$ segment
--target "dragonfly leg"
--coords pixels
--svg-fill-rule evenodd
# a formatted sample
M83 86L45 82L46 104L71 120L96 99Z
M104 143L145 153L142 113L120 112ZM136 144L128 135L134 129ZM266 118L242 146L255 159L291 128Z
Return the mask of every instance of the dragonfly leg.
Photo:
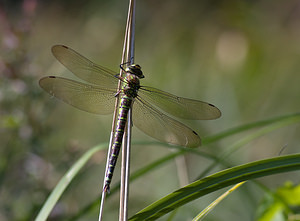
M125 62L121 64L120 63L120 68L125 72L126 72L124 68L123 67L124 65L128 65L129 63L129 66L132 62L134 58L133 56L132 58L131 56L130 61Z
M119 90L114 96L116 97L120 95L118 94L120 94L122 90Z
M128 82L126 79L126 78L123 77L118 74L117 74L113 76L119 79L119 80L125 83L129 83Z
M126 73L125 69L123 67L127 62L123 64L120 64L120 69Z

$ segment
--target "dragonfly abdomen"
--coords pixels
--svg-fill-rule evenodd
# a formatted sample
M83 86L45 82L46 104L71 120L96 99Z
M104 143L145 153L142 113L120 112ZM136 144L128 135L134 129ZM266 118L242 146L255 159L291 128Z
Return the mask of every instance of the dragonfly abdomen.
M104 190L105 192L109 192L109 188L112 178L115 167L119 153L122 143L125 128L127 121L128 112L131 106L133 98L126 95L124 95L121 100L119 108L118 119L114 135L111 153L109 161L109 165L106 174Z

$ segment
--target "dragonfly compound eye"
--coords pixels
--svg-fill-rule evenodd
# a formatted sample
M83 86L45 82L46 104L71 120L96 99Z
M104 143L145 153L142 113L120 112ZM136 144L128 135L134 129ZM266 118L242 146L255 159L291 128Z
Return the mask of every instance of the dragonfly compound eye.
M141 66L137 64L133 64L131 65L126 68L126 72L130 72L128 73L133 74L140 78L144 78L143 71L142 73Z

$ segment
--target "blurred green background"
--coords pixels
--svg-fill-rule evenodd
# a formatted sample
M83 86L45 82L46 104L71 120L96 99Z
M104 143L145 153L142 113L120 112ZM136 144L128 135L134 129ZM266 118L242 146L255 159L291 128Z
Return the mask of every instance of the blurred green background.
M74 78L52 55L50 49L54 44L64 44L74 49L93 61L118 72L121 56L128 1L67 0L45 1L32 0L16 1L3 0L0 4L0 220L32 220L55 185L68 169L86 150L99 143L108 141L111 127L111 116L98 116L83 112L52 98L38 86L38 81L42 76L57 75ZM142 84L156 87L177 95L206 101L214 104L221 109L223 117L214 121L185 122L204 137L247 123L297 112L300 108L300 1L295 0L251 1L244 0L220 1L212 0L196 1L153 0L137 2L135 62L141 65L146 76ZM53 212L50 220L60 220L78 212L100 192L104 171L106 152L100 152L93 158L67 190ZM298 152L300 136L299 124L276 131L256 140L234 154L229 160L233 166L268 157ZM130 210L131 214L179 187L175 163L171 162L132 184L130 191ZM261 199L262 191L249 182L242 193L240 189L216 209L206 220L245 220L253 220L256 208ZM156 146L136 146L132 147L132 172L171 152L167 149ZM213 194L185 206L175 220L189 220L219 194ZM190 181L196 178L210 161L187 154L187 171ZM260 179L269 188L275 188L288 180L299 183L299 171ZM222 141L213 146L204 146L203 150L216 154L243 136L243 134ZM108 202L104 220L116 220L118 213L118 199L115 195ZM133 140L153 140L141 132L133 129ZM96 210L81 220L95 220L98 214ZM118 167L112 183L118 180Z

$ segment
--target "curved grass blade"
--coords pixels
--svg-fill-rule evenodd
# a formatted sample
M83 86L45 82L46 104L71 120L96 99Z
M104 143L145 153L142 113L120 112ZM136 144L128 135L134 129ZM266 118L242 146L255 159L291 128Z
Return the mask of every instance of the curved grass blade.
M48 217L50 213L66 188L73 179L78 173L79 171L93 155L94 154L98 151L106 149L108 144L107 143L103 143L94 147L89 150L75 162L75 163L61 179L49 196L43 206L35 220L36 221L42 221L47 220Z
M270 120L268 120L267 119L268 123L264 122L263 124L268 126L266 126L242 138L229 147L227 150L220 154L219 155L214 162L213 162L196 178L199 179L205 176L211 170L216 166L219 164L219 160L221 159L223 160L242 147L246 144L259 137L269 133L278 129L300 121L300 114L292 114L294 115L290 115L283 117L274 118ZM256 123L261 124L261 121ZM252 127L256 124L251 124Z
M204 137L202 142L203 144L204 145L215 142L222 139L248 130L269 125L274 123L284 121L288 121L292 123L295 123L300 121L300 113L295 113L287 115L272 118L265 120L258 121L232 128L211 136Z
M139 96L166 112L176 117L184 119L197 120L209 120L218 118L221 116L221 112L218 108L211 104L204 102L196 100L185 98L179 97L155 88L150 87L142 86L139 91Z
M235 190L245 183L246 181L239 183L235 185L224 193L219 197L215 200L208 206L195 217L192 221L200 221L204 219L208 213L214 209L219 203Z
M185 204L212 192L237 183L244 181L274 174L292 171L300 169L300 154L294 154L296 155L283 156L254 162L235 167L219 172L188 185L178 190L155 202L130 218L131 221L144 220L155 220L164 215Z
M134 101L133 110L133 125L137 127L146 134L160 141L165 142L176 145L188 147L197 147L201 144L201 140L197 133L188 127L181 123L171 118L155 109L152 105L147 102L140 97Z
M118 80L115 76L117 73L102 66L96 64L91 61L78 53L72 49L66 46L62 45L56 45L52 47L52 52L59 62L61 63L75 75L81 79L87 82L106 88L117 89Z
M109 114L113 112L113 110L115 99L114 95L116 90L110 89L104 89L94 85L90 85L68 79L59 77L51 76L40 79L39 83L41 87L51 95L81 110L97 114Z

